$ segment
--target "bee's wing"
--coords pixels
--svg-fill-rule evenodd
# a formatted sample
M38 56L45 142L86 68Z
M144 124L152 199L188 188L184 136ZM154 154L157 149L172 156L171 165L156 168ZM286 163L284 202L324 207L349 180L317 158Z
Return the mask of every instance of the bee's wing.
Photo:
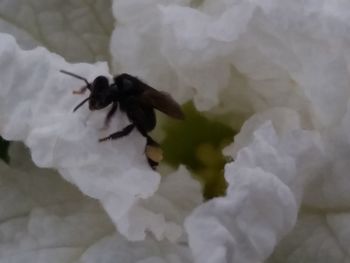
M140 99L145 103L149 104L149 105L173 118L178 119L184 119L184 114L181 109L180 105L175 101L173 99L168 93L160 91L148 86L143 92Z

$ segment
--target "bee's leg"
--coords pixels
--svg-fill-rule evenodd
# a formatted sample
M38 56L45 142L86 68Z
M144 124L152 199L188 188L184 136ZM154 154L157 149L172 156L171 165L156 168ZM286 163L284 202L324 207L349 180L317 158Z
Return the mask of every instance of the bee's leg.
M118 108L118 104L117 103L113 103L112 107L108 113L107 114L104 122L104 126L103 129L107 129L109 126L111 119L116 112Z
M146 145L157 147L160 147L159 143L158 143L152 138L147 134L146 136L145 136L147 140L147 144Z
M147 161L152 170L156 170L157 166L158 168L159 162L156 162L151 159L147 157Z
M114 140L125 136L129 134L134 128L135 127L134 124L130 124L120 131L114 133L109 135L109 136L102 138L99 139L99 142L102 142L108 140Z
M136 126L139 131L146 139L146 144L145 149L144 151L148 162L150 166L155 171L160 162L163 158L163 153L161 148L160 145L147 134L147 130L142 127L143 126L137 125Z
M148 135L145 136L147 140L145 148L145 154L147 158L147 160L150 166L154 171L158 165L163 158L163 152L159 144L155 141Z

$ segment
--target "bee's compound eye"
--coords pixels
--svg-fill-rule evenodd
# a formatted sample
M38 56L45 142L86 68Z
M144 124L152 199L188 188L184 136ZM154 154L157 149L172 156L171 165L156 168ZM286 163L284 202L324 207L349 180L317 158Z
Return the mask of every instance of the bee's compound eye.
M93 87L97 88L98 89L108 88L109 87L109 83L108 79L104 76L99 76L97 77L96 77L93 83Z

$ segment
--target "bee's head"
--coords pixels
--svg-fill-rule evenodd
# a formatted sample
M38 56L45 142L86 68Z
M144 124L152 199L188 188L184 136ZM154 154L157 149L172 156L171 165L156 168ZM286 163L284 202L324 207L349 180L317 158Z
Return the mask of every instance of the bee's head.
M108 106L112 101L111 92L109 83L108 79L104 76L99 76L97 77L96 77L92 84L91 94L89 98L89 108L91 111L96 110L102 109Z
M112 91L109 84L108 78L104 76L100 76L96 77L93 83L89 83L87 79L76 74L65 70L60 70L60 72L73 77L79 79L83 80L86 84L86 86L82 87L81 91L72 93L79 94L83 94L87 88L91 93L89 97L85 99L74 108L73 113L88 101L90 110L98 110L107 107L113 100L112 96Z

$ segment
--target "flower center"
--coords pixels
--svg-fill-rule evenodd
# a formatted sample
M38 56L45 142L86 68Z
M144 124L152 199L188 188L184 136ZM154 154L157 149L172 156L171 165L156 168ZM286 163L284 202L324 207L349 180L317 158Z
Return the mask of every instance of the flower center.
M208 199L218 196L224 195L227 185L224 176L224 166L227 161L222 154L223 147L232 142L234 135L238 132L233 130L230 126L226 125L221 122L210 119L196 110L192 103L188 103L183 106L186 120L178 122L165 120L162 127L166 135L161 144L164 151L164 160L173 166L184 164L203 185L203 196Z

